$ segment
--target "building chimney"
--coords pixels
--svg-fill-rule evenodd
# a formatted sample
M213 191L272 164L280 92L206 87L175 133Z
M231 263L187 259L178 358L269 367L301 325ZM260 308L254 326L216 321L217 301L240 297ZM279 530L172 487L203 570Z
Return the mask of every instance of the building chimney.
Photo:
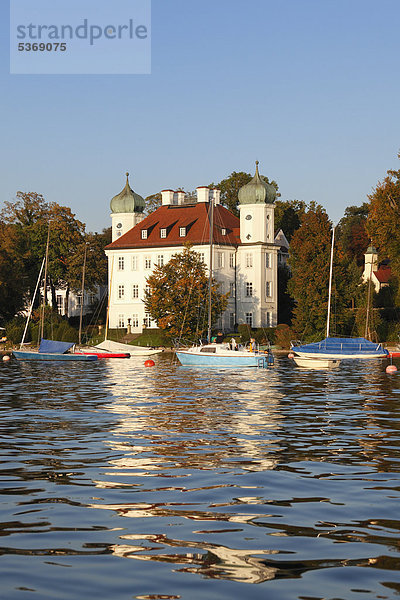
M209 197L210 191L208 187L204 186L201 186L196 188L197 196L197 201L198 203L203 202L209 202Z
M163 190L161 191L162 199L162 205L169 205L173 204L174 198L174 191L169 189L165 190Z
M184 204L185 196L185 192L180 190L181 191L177 191L176 193L178 201L177 200L178 205L182 205Z

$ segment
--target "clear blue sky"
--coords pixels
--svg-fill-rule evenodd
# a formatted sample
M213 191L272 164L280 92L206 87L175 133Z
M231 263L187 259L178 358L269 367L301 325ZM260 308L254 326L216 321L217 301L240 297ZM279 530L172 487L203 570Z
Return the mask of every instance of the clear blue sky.
M9 14L8 1L0 3L1 17L0 117L1 121L0 202L13 199L17 190L41 192L47 200L66 205L94 232L109 225L109 199L123 188L126 170L130 171L132 187L143 196L168 188L183 186L187 190L223 179L233 171L254 171L254 160L259 159L261 172L278 182L283 199L315 200L324 206L334 222L340 219L347 205L360 205L389 168L399 168L397 154L400 148L399 0L165 0L152 1L152 75L97 75L9 75Z

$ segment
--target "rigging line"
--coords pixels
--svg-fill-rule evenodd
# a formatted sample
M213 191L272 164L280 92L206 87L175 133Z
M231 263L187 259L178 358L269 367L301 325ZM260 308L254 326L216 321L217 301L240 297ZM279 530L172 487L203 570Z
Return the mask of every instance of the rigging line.
M40 281L44 266L45 262L45 258L44 256L42 263L35 290L33 295L31 304L29 310L22 339L20 344L20 348L24 347L23 346L27 330L31 316L35 299Z

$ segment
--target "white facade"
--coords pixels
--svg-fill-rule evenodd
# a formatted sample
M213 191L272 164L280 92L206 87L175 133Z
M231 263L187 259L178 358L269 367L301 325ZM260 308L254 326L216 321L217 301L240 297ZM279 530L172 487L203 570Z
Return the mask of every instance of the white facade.
M192 242L189 235L179 242L180 229L185 230L185 217L184 192L169 190L162 190L162 207L143 221L143 214L113 212L112 217L114 249L113 244L105 250L109 263L109 285L110 295L109 328L129 328L134 333L140 333L144 327L158 327L145 312L144 297L148 278L155 266L165 265L173 255L183 251L183 243L188 241L193 243L192 249L200 254L206 266L210 266L210 250L207 238L200 243ZM227 308L215 326L226 331L233 331L236 325L245 323L253 327L273 327L277 325L277 286L278 246L274 241L274 203L259 203L240 205L240 221L223 207L218 207L235 220L238 235L236 243L213 243L213 276L220 285L220 292L230 294ZM220 191L200 186L197 190L197 204L213 202L216 207L220 200ZM164 228L157 216L169 209L171 217L177 215L173 225L176 231L173 245L167 246L168 227ZM118 233L125 234L130 226L136 228L136 247L129 248L129 235L124 240ZM154 227L159 227L156 243L165 242L160 246L146 239L149 231L155 240ZM225 233L224 222L219 222L221 236ZM153 224L147 228L146 224L153 215Z

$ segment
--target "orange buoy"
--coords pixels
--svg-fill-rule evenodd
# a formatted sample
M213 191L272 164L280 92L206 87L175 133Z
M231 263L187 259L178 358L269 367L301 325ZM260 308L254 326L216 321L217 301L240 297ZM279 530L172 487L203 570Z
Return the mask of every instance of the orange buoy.
M294 358L294 354L293 353L289 353L288 356L288 358L293 359Z
M388 365L386 368L386 373L390 374L395 373L396 373L398 369L397 368L395 365Z
M155 366L155 362L153 360L149 359L150 360L146 360L144 364L145 367L150 367Z
M4 361L8 361L10 360L10 356L8 355L4 355L2 360Z

